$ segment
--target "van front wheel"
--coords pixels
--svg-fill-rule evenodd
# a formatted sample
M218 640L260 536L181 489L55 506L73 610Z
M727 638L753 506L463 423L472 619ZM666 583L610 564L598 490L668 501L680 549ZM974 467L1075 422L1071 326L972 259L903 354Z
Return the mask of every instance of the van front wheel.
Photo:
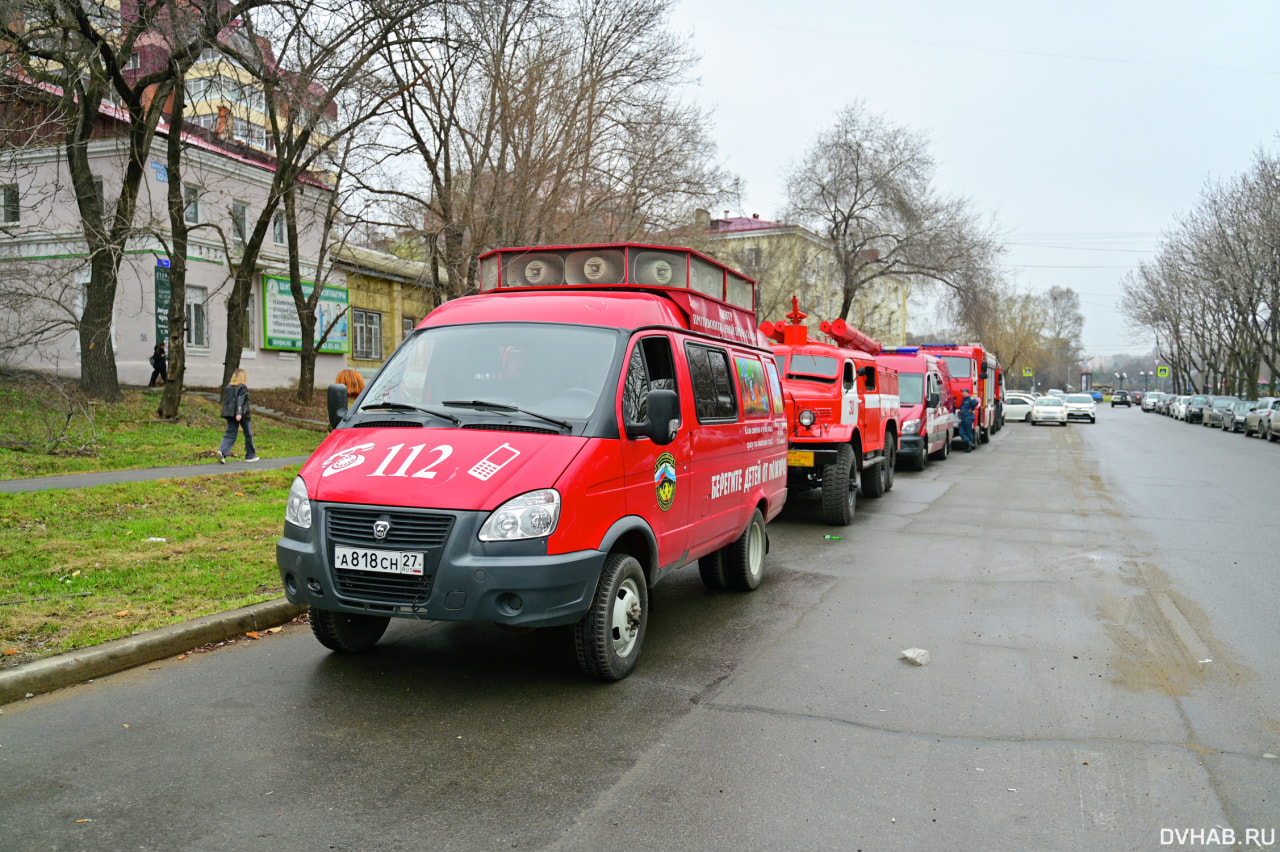
M631 673L639 656L646 628L649 608L647 582L639 562L626 553L613 553L607 558L589 610L574 629L575 646L579 665L584 674L602 680L620 681Z
M308 614L310 625L313 633L323 646L335 652L356 653L366 651L377 643L389 625L389 617L345 613L310 607Z

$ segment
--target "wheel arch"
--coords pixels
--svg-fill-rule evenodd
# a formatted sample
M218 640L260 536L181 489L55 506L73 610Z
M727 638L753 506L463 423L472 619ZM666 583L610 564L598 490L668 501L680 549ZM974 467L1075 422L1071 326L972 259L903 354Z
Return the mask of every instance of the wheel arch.
M657 541L652 529L641 516L627 516L614 522L606 532L598 549L605 553L621 552L629 554L639 562L644 572L648 584L651 588L655 582L659 570Z

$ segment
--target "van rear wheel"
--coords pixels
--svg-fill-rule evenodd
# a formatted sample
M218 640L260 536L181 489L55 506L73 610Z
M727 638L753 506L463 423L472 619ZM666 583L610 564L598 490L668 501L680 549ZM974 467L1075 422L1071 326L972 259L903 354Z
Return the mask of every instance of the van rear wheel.
M367 650L377 643L389 624L390 617L345 613L309 607L309 620L312 632L321 644L332 651L343 653L359 653Z
M640 652L647 625L649 606L647 582L639 562L628 553L612 553L606 560L589 611L574 627L575 646L579 665L584 674L598 679L616 681L625 678L634 668Z
M945 439L941 448L933 454L933 458L940 461L945 460L949 457L952 440L952 436L950 430L946 434Z
M857 492L857 474L854 467L855 461L853 448L849 445L843 445L838 449L836 461L824 466L822 477L822 498L823 514L825 522L832 525L848 525L852 521L855 511Z
M759 509L755 509L745 530L740 537L724 549L722 562L728 584L731 588L742 591L752 591L758 588L762 580L767 541L763 517Z
M709 590L716 591L727 589L728 585L724 562L724 550L723 548L701 557L698 561L699 574L703 583Z

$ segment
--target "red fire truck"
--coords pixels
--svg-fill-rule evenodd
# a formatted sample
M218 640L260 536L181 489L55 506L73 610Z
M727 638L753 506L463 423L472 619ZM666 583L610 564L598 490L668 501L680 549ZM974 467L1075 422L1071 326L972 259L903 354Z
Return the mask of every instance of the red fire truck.
M922 344L919 348L935 355L947 365L950 375L948 386L954 404L958 410L962 400L962 391L966 389L978 399L974 429L976 443L987 443L995 432L1002 426L1003 374L997 359L980 344L933 344Z
M797 300L793 298L793 310L784 321L762 323L761 330L771 340L785 395L790 448L787 459L789 488L801 491L821 486L824 521L830 524L847 525L853 519L859 482L864 496L879 497L892 487L899 432L898 375L896 369L878 364L874 356L882 350L879 343L841 320L820 323L820 330L835 342L810 341Z
M309 605L313 633L330 650L357 653L377 643L391 618L488 622L517 626L573 625L578 664L589 676L616 681L630 673L641 650L649 612L649 589L665 575L696 560L704 584L750 591L760 585L768 542L764 525L780 512L786 496L787 429L781 387L772 356L755 329L755 282L693 250L631 244L493 250L480 258L480 293L443 304L424 319L352 404L340 384L328 388L332 432L303 466L290 491L276 559L288 599Z

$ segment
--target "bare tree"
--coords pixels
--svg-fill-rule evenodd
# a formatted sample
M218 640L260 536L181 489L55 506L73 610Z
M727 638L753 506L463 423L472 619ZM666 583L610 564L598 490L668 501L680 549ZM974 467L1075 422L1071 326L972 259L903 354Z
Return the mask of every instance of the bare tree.
M959 292L986 275L1000 251L990 229L981 223L965 199L941 197L933 185L935 166L924 135L892 124L858 101L840 112L833 126L819 134L787 180L788 205L785 219L805 224L827 237L833 245L843 285L841 316L845 316L862 288L879 277L893 276L937 282Z
M89 395L105 399L118 399L119 387L110 332L120 265L127 241L135 235L138 194L159 122L168 109L171 87L224 28L266 0L182 0L165 0L125 6L72 0L2 0L0 15L10 26L5 39L20 82L19 97L57 123L57 143L64 155L75 197L90 270L77 323L81 362L81 388ZM110 205L99 191L91 165L90 142L103 138L116 139L124 162L117 197Z
M716 167L703 113L680 102L673 93L693 65L688 49L666 28L670 0L525 0L516 3L450 3L438 20L421 22L435 41L432 49L394 55L398 115L406 140L404 152L421 162L427 177L422 213L429 250L438 254L445 279L437 283L451 296L474 288L477 254L495 245L622 240L691 220L694 211L719 197L728 178Z

